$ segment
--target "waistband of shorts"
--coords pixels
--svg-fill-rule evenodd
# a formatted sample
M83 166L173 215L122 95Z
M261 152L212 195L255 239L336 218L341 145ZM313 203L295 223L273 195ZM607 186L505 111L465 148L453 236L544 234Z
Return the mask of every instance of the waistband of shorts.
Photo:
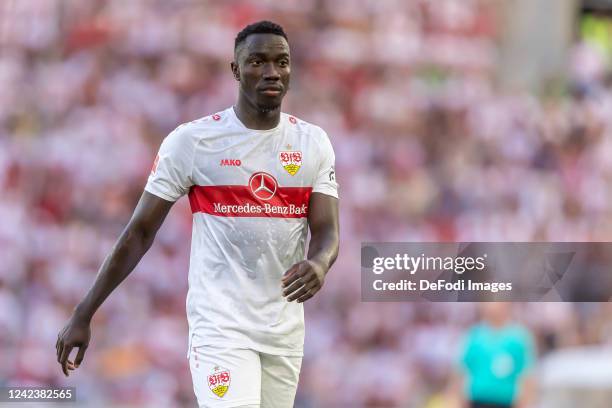
M272 347L252 342L242 342L234 340L222 340L224 341L214 340L209 341L203 340L202 336L194 332L189 334L189 342L187 355L187 359L189 359L191 352L201 347L210 346L217 348L229 349L248 349L267 354L291 357L303 357L303 347L293 349L291 348L284 348ZM196 341L194 343L194 337Z

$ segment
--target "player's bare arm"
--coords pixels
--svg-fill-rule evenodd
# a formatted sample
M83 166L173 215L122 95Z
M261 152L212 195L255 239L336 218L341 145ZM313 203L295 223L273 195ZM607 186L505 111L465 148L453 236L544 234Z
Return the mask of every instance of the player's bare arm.
M308 220L311 236L307 259L293 265L284 275L282 280L283 294L289 301L305 302L317 293L323 285L325 276L336 259L338 254L339 242L338 199L322 193L313 193L310 199Z
M82 300L77 306L68 322L58 335L56 346L57 360L66 376L81 364L90 340L90 322L95 312L115 288L128 276L151 246L158 231L174 202L167 201L145 191L142 195L130 220L100 268L94 283ZM74 347L80 348L73 362L67 359Z

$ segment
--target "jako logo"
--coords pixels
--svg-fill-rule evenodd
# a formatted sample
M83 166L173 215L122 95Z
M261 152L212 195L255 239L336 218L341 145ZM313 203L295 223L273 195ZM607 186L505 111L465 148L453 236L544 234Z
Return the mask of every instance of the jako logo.
M241 166L241 160L239 159L222 159L220 163L220 166Z

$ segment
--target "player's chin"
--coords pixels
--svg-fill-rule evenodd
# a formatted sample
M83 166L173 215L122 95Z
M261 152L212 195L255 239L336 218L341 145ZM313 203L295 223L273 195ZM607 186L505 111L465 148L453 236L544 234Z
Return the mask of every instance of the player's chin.
M285 95L285 92L281 92L276 95L268 95L260 92L257 96L257 104L260 109L265 110L270 110L279 109L283 99Z
M277 101L261 101L257 104L259 112L269 112L280 109L282 98L281 98Z

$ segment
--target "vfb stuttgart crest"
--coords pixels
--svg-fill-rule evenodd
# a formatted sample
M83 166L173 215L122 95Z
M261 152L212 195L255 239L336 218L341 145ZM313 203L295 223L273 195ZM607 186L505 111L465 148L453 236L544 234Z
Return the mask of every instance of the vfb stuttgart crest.
M208 376L208 385L212 392L219 397L223 397L226 393L229 387L231 378L229 370L222 368L216 365Z
M302 155L301 151L281 151L279 155L280 160L283 167L289 174L293 176L297 173L300 168L302 164Z

